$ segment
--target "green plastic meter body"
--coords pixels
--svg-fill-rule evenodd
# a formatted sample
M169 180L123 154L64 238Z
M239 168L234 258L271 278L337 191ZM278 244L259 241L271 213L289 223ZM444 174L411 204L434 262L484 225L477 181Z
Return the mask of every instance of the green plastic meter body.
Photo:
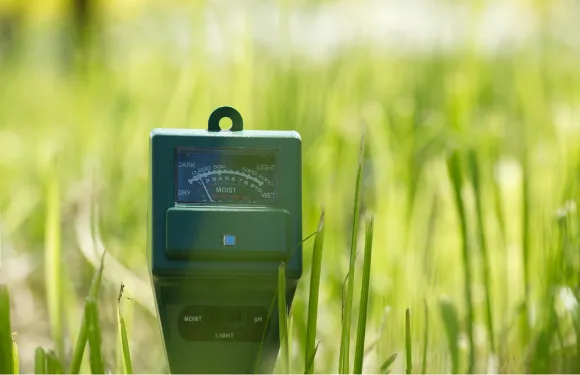
M288 309L291 305L302 270L301 155L301 142L299 134L293 131L244 131L240 114L231 107L222 107L211 113L208 130L154 129L150 138L150 196L148 246L149 267L170 371L174 373L233 373L272 372L279 349L278 313L276 297L278 268L281 262L286 262ZM221 130L218 123L222 117L231 117L233 125L230 130Z

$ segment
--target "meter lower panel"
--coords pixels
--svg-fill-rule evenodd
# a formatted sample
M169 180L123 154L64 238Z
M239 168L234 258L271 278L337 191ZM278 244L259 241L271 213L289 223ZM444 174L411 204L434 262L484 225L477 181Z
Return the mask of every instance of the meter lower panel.
M175 279L155 280L156 297L166 349L167 356L171 373L272 373L279 350L279 336L276 292L277 280L273 278L256 280L242 278L236 281L222 278L190 279L179 281ZM296 288L290 284L287 294L287 302L290 307Z

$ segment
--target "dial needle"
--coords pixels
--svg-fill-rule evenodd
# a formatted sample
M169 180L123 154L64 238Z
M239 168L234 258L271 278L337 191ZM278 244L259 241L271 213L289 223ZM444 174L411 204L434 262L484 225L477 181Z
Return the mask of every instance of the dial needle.
M200 180L205 191L210 201L210 202L214 202L203 180L203 178L200 174Z

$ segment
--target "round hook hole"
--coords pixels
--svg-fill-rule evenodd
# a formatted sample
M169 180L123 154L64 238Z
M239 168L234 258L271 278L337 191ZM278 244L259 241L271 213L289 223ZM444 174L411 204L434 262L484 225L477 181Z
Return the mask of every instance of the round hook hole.
M208 131L218 132L224 129L228 129L231 131L243 131L243 120L241 114L236 110L232 107L220 107L214 110L210 116L208 120ZM228 119L224 121L224 119Z
M219 121L219 126L221 130L229 130L232 128L233 124L233 122L231 118L229 117L222 117Z

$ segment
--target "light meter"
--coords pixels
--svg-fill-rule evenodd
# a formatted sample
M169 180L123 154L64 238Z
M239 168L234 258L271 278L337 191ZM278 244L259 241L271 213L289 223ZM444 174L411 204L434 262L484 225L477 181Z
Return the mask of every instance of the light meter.
M220 107L210 115L207 130L154 129L150 137L150 194L148 246L149 266L169 366L171 373L233 373L272 372L279 349L278 312L276 298L278 267L283 260L286 264L287 286L287 303L289 308L302 272L301 139L296 131L244 131L242 116L232 107ZM232 127L228 130L220 130L219 121L225 117L232 119Z

